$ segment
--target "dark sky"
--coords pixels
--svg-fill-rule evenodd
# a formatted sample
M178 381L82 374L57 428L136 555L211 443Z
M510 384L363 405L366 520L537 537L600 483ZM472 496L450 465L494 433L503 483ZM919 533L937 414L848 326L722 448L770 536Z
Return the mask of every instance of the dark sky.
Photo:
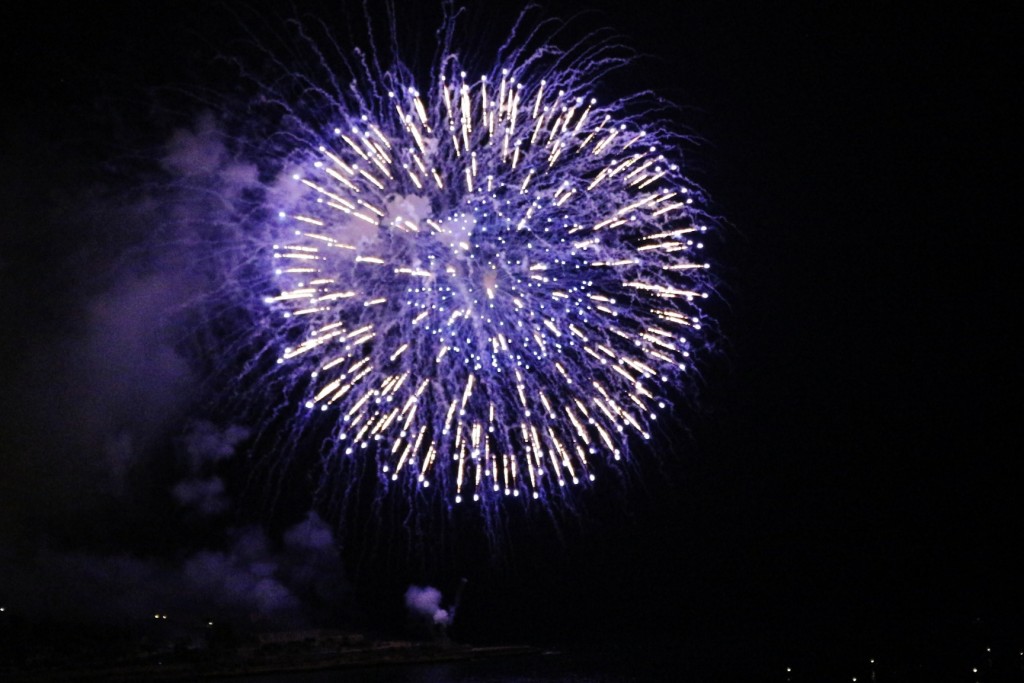
M1019 217L1010 195L1019 179L1013 154L1016 45L1010 14L961 6L957 12L916 11L879 4L800 3L781 9L713 2L621 3L593 0L598 19L646 54L626 76L682 105L680 121L702 136L693 174L710 192L722 223L710 246L722 287L711 308L722 327L717 353L704 361L702 397L679 411L689 433L665 437L628 494L587 501L583 515L562 519L557 533L535 519L509 518L502 559L496 563L468 522L400 549L364 533L339 567L320 556L326 576L345 576L345 608L383 626L401 616L400 592L411 582L432 583L450 593L462 575L469 578L458 634L465 638L527 640L661 638L756 669L786 661L891 652L977 638L1024 645L1022 470L1017 426L1022 375L1016 334ZM9 362L1 368L0 601L11 600L100 557L137 561L132 576L206 567L248 582L252 552L278 566L283 590L298 602L312 591L309 576L294 578L296 559L323 546L279 534L299 519L249 511L219 530L187 514L229 504L231 491L196 491L216 473L225 476L242 433L231 435L225 415L203 424L189 401L203 383L160 325L196 284L174 276L173 254L135 266L136 255L152 229L145 189L124 190L131 168L166 152L153 136L188 124L150 101L177 101L168 91L231 86L208 58L241 36L230 10L193 3L108 4L99 9L49 3L36 9L2 9L3 129L0 133L0 348ZM238 12L259 18L272 3L254 2ZM336 21L343 14L327 2L313 9ZM553 2L549 13L569 16L575 3ZM515 14L504 6L493 11L495 23ZM64 564L50 574L32 568ZM186 581L181 590L209 591Z

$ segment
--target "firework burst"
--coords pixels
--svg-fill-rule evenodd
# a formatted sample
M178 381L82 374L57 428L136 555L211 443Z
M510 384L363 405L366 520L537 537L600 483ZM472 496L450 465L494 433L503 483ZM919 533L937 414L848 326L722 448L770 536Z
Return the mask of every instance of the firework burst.
M651 427L689 367L691 350L701 345L702 316L698 304L708 290L707 264L701 257L701 234L706 230L700 195L680 169L679 137L636 108L636 97L604 103L591 96L595 80L621 61L600 44L559 51L550 46L503 48L492 71L468 74L452 46L449 26L429 83L417 84L406 67L365 67L351 88L316 92L329 103L330 126L308 125L289 155L295 165L290 200L276 218L271 285L263 301L278 350L277 369L303 397L304 412L325 414L333 426L329 458L372 460L385 487L440 490L449 504L563 496L572 485L588 483L628 456L630 438L651 439Z

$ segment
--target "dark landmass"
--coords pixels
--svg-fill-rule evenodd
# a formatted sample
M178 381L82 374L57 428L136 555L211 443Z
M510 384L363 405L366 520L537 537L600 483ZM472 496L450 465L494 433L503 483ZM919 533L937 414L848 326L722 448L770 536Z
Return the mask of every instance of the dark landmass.
M463 661L539 654L541 649L524 645L476 647L441 639L433 641L373 640L359 633L325 630L266 633L247 637L234 643L224 643L224 634L216 634L206 643L199 645L182 642L147 651L137 642L135 652L116 653L84 650L69 642L69 651L59 652L45 648L36 649L25 662L0 667L0 677L13 682L84 681L173 681L348 668Z

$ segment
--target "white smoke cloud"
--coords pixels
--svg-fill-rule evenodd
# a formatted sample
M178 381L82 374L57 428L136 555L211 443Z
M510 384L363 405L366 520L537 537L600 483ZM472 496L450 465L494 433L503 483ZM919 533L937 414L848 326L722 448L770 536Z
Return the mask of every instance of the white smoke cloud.
M7 151L11 158L0 174L16 207L0 238L0 348L7 360L0 374L0 470L0 591L10 608L32 616L85 619L131 619L158 611L184 616L216 613L300 622L325 604L336 604L346 585L330 528L313 513L278 539L253 526L223 528L231 502L222 467L249 435L247 428L194 420L204 387L194 362L194 304L220 284L210 272L214 245L228 241L224 234L247 193L260 185L256 166L238 157L214 115L206 114L168 136L146 171L123 159L76 158L70 145L29 137ZM200 515L171 515L168 499Z
M241 188L256 185L258 180L256 168L250 164L243 163L233 159L225 143L225 136L212 113L206 112L198 117L190 129L180 129L174 132L166 145L165 154L161 161L163 167L181 179L215 177L219 185Z
M450 622L449 612L441 607L442 595L438 589L429 586L423 587L412 585L405 592L405 602L407 607L413 615L429 620L435 624L444 626Z
M172 497L181 505L206 516L222 514L229 509L230 503L224 482L214 471L217 464L232 457L238 444L249 436L249 429L233 424L223 428L205 420L197 420L191 424L182 440L184 448L183 458L186 471L185 477L171 488Z
M266 537L258 528L248 527L239 531L230 547L222 551L202 551L185 561L182 573L191 595L207 596L226 609L245 610L280 620L290 618L298 611L300 603L290 589L283 584L278 575L280 560L270 548Z
M190 471L199 473L205 464L218 462L234 455L238 444L249 436L249 430L244 427L232 424L222 429L211 422L204 420L198 420L192 424L184 439L185 450L189 460Z
M204 269L210 258L210 245L233 213L233 202L258 183L257 169L234 155L213 114L203 114L190 126L172 133L147 172L134 172L130 181L114 173L101 176L72 172L35 178L26 173L13 194L25 207L0 240L0 250L11 254L0 271L0 347L7 361L0 398L0 448L5 454L5 477L0 477L0 496L19 516L0 520L0 543L16 537L31 543L32 525L59 529L114 501L123 506L162 473L157 465L174 435L180 434L203 388L190 355L191 305L216 285ZM188 466L198 481L211 477L198 462L229 456L245 434L236 428L214 435L225 442L220 449L205 444L187 450L196 463ZM96 160L69 158L52 144L23 145L40 168L97 168ZM217 510L216 496L200 495L201 483L196 481L177 492L178 501L205 501L197 507Z
M109 554L63 551L43 547L30 561L1 562L0 590L12 611L65 619L101 619L128 622L147 619L152 613L165 613L178 625L196 624L208 618L246 622L265 622L280 626L309 625L324 607L336 605L345 588L340 560L330 531L314 512L306 519L286 531L284 544L274 544L260 528L248 526L229 531L225 548L199 550L176 562L163 558L139 556L125 551ZM312 567L310 573L299 570Z
M181 505L196 510L205 515L216 515L224 512L230 507L230 502L226 495L224 483L219 477L212 477L208 479L190 479L182 481L175 485L172 490L172 495Z

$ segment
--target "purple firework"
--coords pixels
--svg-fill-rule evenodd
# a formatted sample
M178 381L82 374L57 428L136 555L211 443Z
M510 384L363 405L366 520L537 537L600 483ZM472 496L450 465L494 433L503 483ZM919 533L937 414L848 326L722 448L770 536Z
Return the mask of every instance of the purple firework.
M679 166L679 137L641 108L642 96L601 103L590 95L596 79L624 60L604 43L582 44L563 52L531 35L519 48L510 39L489 72L468 74L452 46L454 18L450 18L429 82L419 83L399 61L386 70L359 56L350 88L302 88L328 103L330 125L304 123L290 151L291 187L283 191L273 248L273 285L264 300L278 351L278 368L305 392L304 409L328 414L334 426L329 458L372 458L385 486L440 489L452 504L470 500L492 504L506 497L564 495L568 486L593 481L609 464L629 457L629 438L650 439L651 426L690 364L690 351L701 342L702 315L698 306L710 287L700 239L706 229L700 194ZM300 108L290 105L293 118L302 119Z

